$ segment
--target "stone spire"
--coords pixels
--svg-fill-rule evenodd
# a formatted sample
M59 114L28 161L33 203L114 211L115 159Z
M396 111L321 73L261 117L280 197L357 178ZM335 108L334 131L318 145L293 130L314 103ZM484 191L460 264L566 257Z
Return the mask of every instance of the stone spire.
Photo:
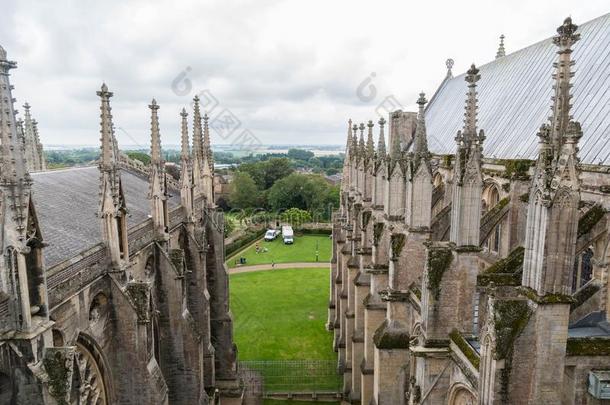
M28 168L28 171L34 171L36 164L36 156L34 152L35 147L35 143L34 124L31 114L31 106L26 102L23 106L24 110L23 143L24 145L26 164Z
M151 158L149 180L149 198L151 201L151 215L156 238L165 239L167 235L167 201L166 186L164 164L162 157L158 115L159 106L154 98L149 106L151 113Z
M200 109L199 100L198 96L195 96L194 99L193 128L193 149L192 147L193 158L197 157L199 159L201 158L202 148L203 148L202 141L202 123Z
M378 122L380 129L379 137L378 141L377 150L377 158L380 159L385 159L387 154L386 150L385 139L384 130L384 126L386 122L384 118L382 116Z
M559 48L557 52L559 56L559 60L554 65L556 71L552 77L555 81L552 111L552 115L550 118L550 141L556 154L564 142L564 137L568 134L573 132L573 125L571 113L570 114L571 105L570 101L572 97L570 93L571 86L570 79L575 75L571 69L574 64L571 58L572 51L571 46L580 39L580 34L576 33L578 26L572 23L571 17L567 17L564 22L557 30L558 35L553 38L554 44Z
M351 117L348 121L347 141L346 144L346 151L345 156L346 154L346 159L348 159L351 153L352 135L353 137L352 126L352 122Z
M346 143L344 163L343 167L342 176L341 189L345 191L351 186L351 158L352 150L351 152L352 136L352 122L351 117L348 121L347 139Z
M500 42L495 58L497 59L506 55L505 51L504 42L505 36L502 34L500 37Z
M366 154L367 160L373 159L375 151L374 141L373 136L373 129L374 125L372 120L369 120L367 125L368 129L367 139L366 144Z
M181 117L181 173L180 177L181 191L181 204L184 210L185 219L190 222L192 215L192 201L193 203L192 194L192 174L190 152L189 147L188 126L187 119L188 113L184 107L180 113Z
M204 126L203 135L203 152L204 158L207 162L211 169L213 170L213 154L212 150L209 130L209 126L208 124L209 118L207 113L205 113L203 119Z
M100 90L97 93L101 100L101 105L100 109L101 113L101 143L100 168L104 170L108 170L116 167L116 158L114 154L113 142L112 138L113 134L113 127L110 103L110 99L113 95L113 93L108 91L107 84L103 83Z
M195 195L202 195L204 187L203 184L202 171L203 167L202 152L203 145L202 136L202 123L198 96L194 96L193 129L193 137L192 160L192 167L193 185L195 189Z
M159 107L155 99L153 98L149 107L151 110L151 165L161 165L162 163L161 148L160 133L159 129L158 112Z
M8 282L0 284L0 290L4 296L8 296L8 315L0 327L0 333L17 330L28 331L32 329L34 316L48 320L47 303L46 280L40 258L42 254L43 241L36 217L31 196L32 181L26 165L24 142L18 131L12 93L13 87L9 81L10 70L16 68L16 63L7 59L6 51L0 45L0 215L2 219L2 235L0 245L5 259L0 261L0 279Z
M180 114L181 118L181 160L184 162L190 162L190 152L188 132L188 125L187 118L188 114L185 108L183 108Z
M418 167L422 159L428 160L429 154L427 139L425 120L425 105L427 101L423 92L419 94L417 102L419 108L417 120L417 124L415 138L413 148L413 158L415 166Z
M350 154L350 158L353 160L357 159L358 155L358 126L357 124L353 124L352 131L351 145Z
M483 183L482 174L482 146L485 136L482 130L477 134L477 99L476 84L480 78L479 71L474 64L467 72L465 79L468 84L468 89L465 107L463 130L458 131L456 138L457 146L453 176L452 180L453 186L450 240L460 246L470 245L475 246L479 245L481 207L481 197Z
M213 163L213 157L210 139L207 114L205 114L203 119L204 123L204 129L203 133L204 135L201 156L201 166L203 181L203 192L209 204L214 204L214 199L213 180L214 176Z
M10 196L9 206L4 209L13 212L5 216L5 223L14 222L14 228L10 231L16 231L15 242L21 241L25 242L25 228L27 220L27 209L31 185L31 179L26 164L24 145L19 135L15 117L14 102L12 95L12 86L9 81L10 70L16 68L16 62L8 61L6 51L0 46L0 154L0 188L5 196Z
M554 91L552 113L548 124L543 124L538 134L540 141L538 158L531 188L526 230L523 285L531 288L541 295L549 293L570 294L577 233L580 186L578 160L578 142L582 135L581 125L572 119L570 112L571 107L570 78L574 75L570 68L575 64L571 58L572 46L581 36L575 32L578 28L569 17L557 30L558 34L552 40L558 48L558 62L554 63ZM554 239L553 235L563 235Z
M109 250L112 266L118 269L128 259L126 214L126 206L121 184L120 169L118 163L118 158L114 138L110 99L114 94L108 90L108 86L104 83L96 94L100 97L101 104L100 109L100 135L101 151L99 160L100 180L100 199L98 215L101 221L102 237Z
M364 123L360 123L359 127L360 133L358 147L358 154L360 159L362 159L365 157L366 149L364 135L365 125Z

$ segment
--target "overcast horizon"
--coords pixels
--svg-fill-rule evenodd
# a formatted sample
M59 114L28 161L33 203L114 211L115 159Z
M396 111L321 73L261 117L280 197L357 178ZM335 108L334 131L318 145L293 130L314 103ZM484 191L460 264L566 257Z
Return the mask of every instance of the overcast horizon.
M0 44L18 65L11 77L17 110L27 101L31 104L43 144L64 145L96 145L99 137L99 98L95 95L104 81L115 95L111 100L118 144L148 146L150 122L149 102L153 97L158 100L162 142L169 145L179 145L180 111L198 94L211 111L211 118L231 116L240 126L223 137L212 130L212 143L222 144L237 142L244 130L263 144L322 145L344 144L346 121L350 117L359 122L378 118L375 111L388 96L408 110L414 110L418 93L423 90L430 99L446 74L445 60L454 59L453 74L460 74L473 62L480 66L495 59L500 34L504 34L507 54L550 37L568 14L579 25L608 12L608 2L597 0L585 2L561 1L443 2L309 2L264 0L231 2L211 1L147 2L142 1L90 3L62 0L54 2L14 1L3 2L3 22L0 26ZM189 113L189 135L193 130Z

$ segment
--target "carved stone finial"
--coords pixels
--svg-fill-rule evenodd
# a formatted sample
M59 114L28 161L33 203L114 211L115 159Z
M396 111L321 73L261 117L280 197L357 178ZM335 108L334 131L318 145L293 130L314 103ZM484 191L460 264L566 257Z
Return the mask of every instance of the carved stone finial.
M425 93L421 92L417 101L419 108L417 119L417 124L415 137L414 142L413 150L414 154L414 161L415 167L418 167L422 159L427 159L429 155L425 122L425 105L427 101L425 97Z
M505 51L504 42L505 36L502 34L500 37L500 42L496 55L496 59L503 57L506 55Z
M553 39L554 44L560 47L569 48L577 41L580 39L580 34L576 33L578 26L572 23L571 17L567 17L562 25L557 28L557 34Z
M382 117L381 117L378 122L380 129L380 130L377 149L377 158L382 159L386 157L386 147L385 143L384 126L386 122L386 120Z
M447 73L446 77L453 77L452 70L452 69L454 65L454 60L450 58L446 60L445 65L446 63Z
M372 120L369 120L367 125L368 129L367 139L366 146L366 154L369 159L373 157L374 153L373 129L374 125Z

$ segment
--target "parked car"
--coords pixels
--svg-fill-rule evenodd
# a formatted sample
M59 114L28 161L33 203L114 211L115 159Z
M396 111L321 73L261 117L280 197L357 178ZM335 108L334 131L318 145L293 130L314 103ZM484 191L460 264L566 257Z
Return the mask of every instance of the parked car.
M282 229L282 233L284 244L292 244L294 241L294 234L293 230L291 226L283 226Z
M266 231L264 238L265 241L272 241L280 234L280 230L270 229Z

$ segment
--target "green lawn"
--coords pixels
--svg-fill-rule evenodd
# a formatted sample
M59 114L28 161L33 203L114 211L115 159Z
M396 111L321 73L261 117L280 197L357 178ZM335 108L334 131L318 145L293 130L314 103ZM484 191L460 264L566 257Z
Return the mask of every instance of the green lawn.
M332 348L332 334L325 329L329 291L329 268L292 269L243 273L230 275L231 308L234 316L234 331L240 360L336 360L336 354Z
M236 267L235 261L240 257L246 257L246 265L267 264L271 263L312 262L316 262L316 248L318 251L318 262L329 262L331 255L331 238L327 235L311 235L295 236L293 245L284 245L280 234L274 241L268 242L261 240L258 244L261 250L268 249L257 254L255 244L244 251L238 253L226 260L229 268Z

